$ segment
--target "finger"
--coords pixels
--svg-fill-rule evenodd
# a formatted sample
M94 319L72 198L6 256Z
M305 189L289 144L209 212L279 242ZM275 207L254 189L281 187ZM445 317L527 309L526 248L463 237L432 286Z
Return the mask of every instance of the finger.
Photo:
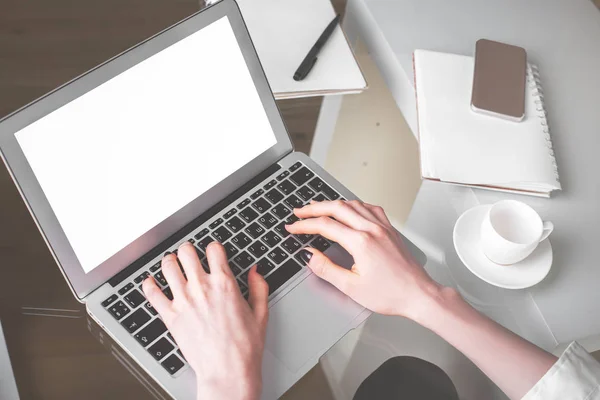
M381 222L379 220L366 205L358 200L351 200L353 201L348 201L347 204L351 207L359 214L372 223L376 224L380 224Z
M188 280L192 279L197 280L206 275L206 273L203 269L199 258L194 246L190 242L185 242L179 247L178 252L178 257L187 276Z
M309 257L308 266L316 275L337 287L341 291L349 295L356 283L359 277L356 273L348 270L334 263L320 251L313 248L306 248L302 250L313 254Z
M257 266L253 266L248 276L249 292L249 303L258 322L265 330L268 318L268 302L269 288L267 283L263 277L256 271Z
M293 234L319 234L331 240L340 244L349 251L354 247L355 239L357 231L339 222L328 217L317 217L298 221L290 225L286 225L286 229Z
M346 201L337 200L333 201L313 202L299 209L294 209L295 215L302 219L324 216L332 217L349 227L358 230L364 230L368 227L367 220L352 208Z
M150 303L163 318L170 318L171 312L171 302L164 294L157 285L153 277L149 277L142 283L142 288L146 298Z
M212 242L207 246L206 253L211 275L215 275L224 274L228 275L233 276L233 274L227 260L227 255L224 247L220 243L216 242Z
M174 298L183 295L185 288L186 282L178 263L176 257L173 253L163 257L161 264L162 266L162 271L165 278L171 288Z
M382 207L366 203L364 203L364 206L368 208L379 221L384 224L389 226L393 226L392 225L387 216L385 213L384 209Z

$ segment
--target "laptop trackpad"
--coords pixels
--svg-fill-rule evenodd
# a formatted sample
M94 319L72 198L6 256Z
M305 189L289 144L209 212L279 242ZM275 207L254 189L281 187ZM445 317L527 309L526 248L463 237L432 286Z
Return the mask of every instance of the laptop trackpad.
M296 372L309 360L322 354L344 334L355 326L349 325L357 315L365 309L340 292L333 286L322 280L313 274L307 278L270 309L270 313L266 339L266 348L292 372Z

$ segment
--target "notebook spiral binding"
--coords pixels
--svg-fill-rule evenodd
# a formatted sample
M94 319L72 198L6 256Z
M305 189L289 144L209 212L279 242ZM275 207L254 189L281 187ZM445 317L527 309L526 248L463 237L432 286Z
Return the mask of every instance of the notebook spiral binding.
M537 66L533 64L528 65L527 83L532 90L532 93L535 98L535 102L537 114L543 127L543 131L545 136L546 144L549 150L549 154L552 160L552 164L555 172L556 181L559 182L559 178L558 169L552 143L547 117L547 113L544 106L544 96L540 78L539 70Z

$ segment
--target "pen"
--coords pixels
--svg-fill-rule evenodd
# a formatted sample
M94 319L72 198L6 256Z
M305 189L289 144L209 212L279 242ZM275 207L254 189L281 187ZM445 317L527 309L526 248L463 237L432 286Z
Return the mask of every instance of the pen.
M318 54L329 38L333 32L340 19L339 13L328 25L308 53L294 74L293 79L296 81L301 81L306 77L313 67L318 58Z

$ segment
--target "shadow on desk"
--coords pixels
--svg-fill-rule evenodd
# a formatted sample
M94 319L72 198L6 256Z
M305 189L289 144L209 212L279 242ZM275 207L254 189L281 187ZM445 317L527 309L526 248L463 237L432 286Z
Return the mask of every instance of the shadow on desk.
M4 316L3 321L11 321L5 325L6 340L19 392L21 399L109 399L149 399L166 400L170 398L121 349L96 323L84 314L77 317L47 317L18 314Z

